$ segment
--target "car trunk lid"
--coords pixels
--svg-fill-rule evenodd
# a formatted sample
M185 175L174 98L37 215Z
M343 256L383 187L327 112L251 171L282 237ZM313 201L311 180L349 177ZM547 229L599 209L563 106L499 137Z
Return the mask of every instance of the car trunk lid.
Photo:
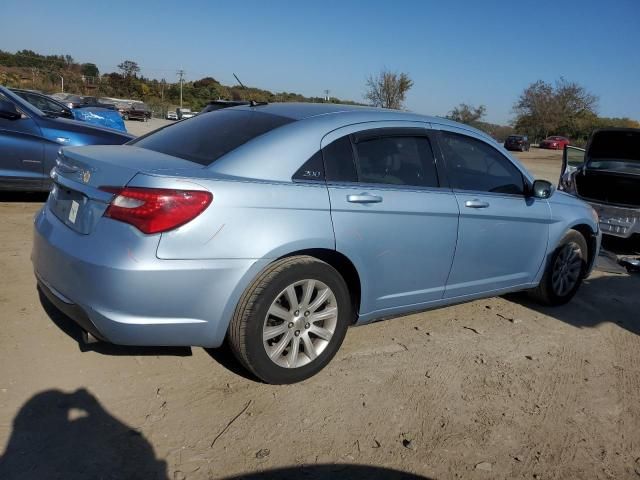
M103 215L109 203L113 197L112 193L102 190L101 187L123 187L140 172L160 174L165 170L174 172L183 169L202 169L202 165L186 160L145 149L132 146L89 146L85 147L63 149L51 173L53 184L47 204L52 213L70 228L82 234L90 234L96 223Z

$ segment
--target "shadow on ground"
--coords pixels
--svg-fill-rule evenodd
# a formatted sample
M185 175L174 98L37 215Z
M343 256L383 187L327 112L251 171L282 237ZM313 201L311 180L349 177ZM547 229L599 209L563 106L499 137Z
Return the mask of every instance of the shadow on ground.
M354 480L358 479L375 480L428 480L427 477L391 469L377 467L364 465L342 464L324 465L318 465L277 469L231 477L225 477L225 480L295 480L304 479L317 480L332 479L341 480Z
M142 434L116 419L106 412L94 396L86 390L81 389L69 394L56 390L44 391L32 397L19 411L13 422L13 429L7 447L0 460L0 476L3 480L16 479L48 479L52 478L79 479L101 478L106 479L168 479L166 462L157 458L151 445Z
M252 374L245 368L241 364L237 359L226 342L218 348L207 348L205 350L210 357L227 370L234 374L242 377L253 382L264 383L264 382Z
M506 296L507 299L525 307L579 328L586 328L595 327L604 323L614 323L634 334L640 335L640 315L636 312L640 311L640 298L638 294L640 290L640 275L636 274L631 275L621 274L587 278L576 295L568 304L557 307L544 307L532 301L524 294L514 294Z
M12 432L5 451L0 458L0 478L4 480L44 479L112 479L169 480L166 461L157 457L151 443L140 432L110 415L87 389L80 389L72 393L65 393L58 390L49 390L37 394L24 404L14 419ZM227 480L306 479L365 479L420 480L424 477L395 470L370 466L345 464L291 467L227 477ZM218 476L224 472L211 472Z

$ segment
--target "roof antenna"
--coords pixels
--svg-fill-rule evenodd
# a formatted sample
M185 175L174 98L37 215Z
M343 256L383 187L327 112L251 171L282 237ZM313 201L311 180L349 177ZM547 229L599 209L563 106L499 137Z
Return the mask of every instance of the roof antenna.
M233 73L233 75L238 82L240 86L244 89L246 89L245 85L242 83L235 73Z
M249 101L249 105L250 107L254 107L262 105L266 105L269 103L267 102L257 102L253 99ZM233 75L243 89L247 89L245 85L243 84L235 73L233 73Z

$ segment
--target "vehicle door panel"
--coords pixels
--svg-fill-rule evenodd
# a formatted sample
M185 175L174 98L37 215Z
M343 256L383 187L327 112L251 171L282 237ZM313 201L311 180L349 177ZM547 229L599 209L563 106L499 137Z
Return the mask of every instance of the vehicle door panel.
M491 194L454 191L460 210L460 219L456 254L444 297L450 298L509 288L519 285L527 284L533 281L540 267L547 249L550 209L547 201L533 198L503 196ZM467 206L480 203L488 206L479 208Z
M460 211L458 238L455 256L444 297L452 298L510 289L533 283L546 254L549 233L550 209L547 201L527 196L528 181L514 163L481 138L470 136L465 132L453 130L440 132L438 139L447 168L447 175L451 182ZM484 169L477 168L482 160Z
M0 185L4 188L15 188L27 190L31 189L38 190L42 188L44 147L39 128L32 118L23 115L23 119L11 120L0 118Z
M360 274L362 282L361 316L374 312L386 311L390 313L435 301L442 298L453 259L457 233L458 207L455 197L448 188L387 185L378 183L338 182L328 181L328 186L337 250L352 260ZM334 132L322 141L325 147L335 139L349 132L349 128ZM426 124L420 124L423 134L427 135ZM329 149L324 148L326 164ZM359 130L366 130L365 126L360 125Z

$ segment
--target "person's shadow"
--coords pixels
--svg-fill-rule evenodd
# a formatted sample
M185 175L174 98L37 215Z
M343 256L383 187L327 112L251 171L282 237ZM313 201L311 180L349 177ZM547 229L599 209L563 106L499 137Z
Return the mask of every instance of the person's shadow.
M48 479L155 480L169 480L166 461L156 457L153 446L140 432L119 421L108 413L91 393L83 388L69 394L56 390L44 391L32 397L20 410L14 420L12 433L5 451L0 458L0 480ZM315 465L294 466L254 472L226 478L228 480L307 479L366 480L429 480L424 476L376 466L345 464L319 464Z
M121 422L106 412L94 396L84 388L69 394L56 390L48 390L35 395L23 406L14 420L12 433L5 451L0 458L0 479L6 480L15 479L143 479L147 480L168 479L166 461L156 458L152 445L140 433Z

